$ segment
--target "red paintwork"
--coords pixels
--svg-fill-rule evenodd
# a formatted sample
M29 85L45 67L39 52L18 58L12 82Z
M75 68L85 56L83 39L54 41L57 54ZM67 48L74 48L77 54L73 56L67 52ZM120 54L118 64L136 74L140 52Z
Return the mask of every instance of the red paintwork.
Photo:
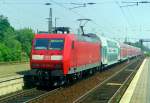
M54 55L61 55L63 56L63 60L56 61L48 60L32 60L32 57L30 60L30 64L32 69L37 68L42 69L46 69L50 70L55 69L55 66L59 64L65 75L67 74L70 68L74 67L74 68L85 65L89 64L100 63L101 61L101 47L99 42L95 42L79 41L76 35L72 34L37 34L35 35L35 39L38 38L64 38L65 41L64 46L64 50L34 50L33 46L32 48L31 55L34 54L41 55L45 55L49 56ZM74 49L72 49L72 44L74 40ZM35 64L39 64L35 66L32 65ZM33 42L34 44L34 39Z
M123 58L130 57L137 56L141 54L141 49L140 49L136 47L125 44L120 44L120 49L121 47L120 51L121 49L120 54L121 60Z
M127 57L129 55L127 53L128 49L127 45L123 44L120 44L120 58L122 59Z

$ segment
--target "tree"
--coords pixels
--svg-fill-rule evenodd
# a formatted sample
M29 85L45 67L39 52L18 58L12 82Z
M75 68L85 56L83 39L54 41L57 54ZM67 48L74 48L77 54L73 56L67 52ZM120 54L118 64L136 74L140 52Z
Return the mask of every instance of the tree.
M0 55L2 59L0 60L3 61L11 61L11 51L8 47L1 43L0 44Z
M33 36L33 32L32 30L27 28L19 30L15 30L10 24L7 18L2 15L0 15L0 61L16 61L21 60L28 59L30 53L32 40L34 35ZM22 57L23 56L25 57Z
M4 34L7 30L8 29L12 29L13 31L13 28L11 27L9 22L8 21L7 17L5 17L2 15L0 15L0 40L1 42L4 38Z
M23 52L27 53L28 57L29 56L31 48L32 40L34 36L34 34L32 30L27 28L19 30L16 31L16 33L17 37L16 35L17 40L21 43Z
M21 55L22 49L21 44L18 40L12 39L7 39L9 40L5 41L5 45L9 48L10 52L9 54L11 57L11 61L21 61Z

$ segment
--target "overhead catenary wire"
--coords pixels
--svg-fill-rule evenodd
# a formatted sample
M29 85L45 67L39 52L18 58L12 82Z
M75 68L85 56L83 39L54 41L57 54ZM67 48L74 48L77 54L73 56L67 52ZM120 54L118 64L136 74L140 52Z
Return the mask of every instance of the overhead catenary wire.
M14 4L12 5L29 5L31 4L34 5L32 4L37 5L41 5L42 4L43 6L43 2L33 2L35 1L28 2L30 1L20 2L22 1L15 2L2 0L1 2L0 0L0 2L4 4L8 5L12 4L10 5ZM68 5L73 4L77 3L75 4L81 4L81 5L85 2L73 2L73 1L69 3L67 2L56 2L53 0L51 0L52 2L68 10L69 10L66 6L62 5L65 4L70 4ZM114 1L103 1L101 2L95 2L97 3L93 2L95 3L90 2L86 2L86 4L93 4L91 5L96 4L98 5L99 4L111 3ZM101 25L100 25L93 20L91 22L95 25L97 25L100 31L104 31L104 29L107 29ZM85 16L73 10L70 10L70 11L74 13L82 18L87 18ZM110 30L105 30L105 32L111 34L115 34Z
M112 1L108 1L96 2L77 2L71 1L73 2L58 2L61 4L67 4L65 5L69 4L68 5L74 4L72 5L81 5L85 4L94 5L92 4L97 5L105 4L112 3ZM9 1L1 0L0 3L3 4L10 4L21 5L19 4L24 5L28 4L26 5L31 4L33 5L34 3L35 5L38 4L43 4L43 2L36 2L38 1L34 2L29 0L28 2L28 0L21 2L23 1L18 0L18 2Z
M129 5L124 5L120 7L122 7L135 6L139 6L139 4L146 4L150 3L150 1L122 1L122 3L127 3Z
M128 20L126 15L124 11L121 7L118 1L116 0L114 0L114 1L120 10L124 19L127 23L130 28L130 24L129 20ZM125 39L127 39L127 27L125 27Z
M124 11L121 7L118 1L114 0L116 4L120 10L124 18L128 25L129 26L131 27L131 25Z
M133 27L134 27L140 23L137 24L137 22L135 18L134 15L133 16L131 11L130 8L131 8L131 6L137 5L136 6L139 6L139 4L144 4L144 3L147 4L150 3L150 1L136 1L134 2L134 1L133 2L131 1L131 2L128 2L128 1L123 1L122 3L129 3L127 5L121 6L119 5L120 6L120 8L123 12L122 13L123 13L123 15L125 15L124 17L125 17L126 20L127 22L129 27L129 26L131 31L133 34L139 34L138 30L140 30L140 32L142 34L142 32L141 32L141 25L140 25L140 29L138 29L135 31L135 29ZM123 8L125 9L125 8L128 8L126 10L128 10L128 14L130 15L130 22L126 16L126 15L124 11ZM135 24L133 25L133 24ZM119 4L119 3L118 3ZM126 35L127 35L127 34Z
M57 2L53 0L49 0L56 4L68 10L70 9L67 7L63 5L66 4L70 4L68 5L72 4L77 4L77 5L81 4L81 5L85 2L76 2L74 3L72 0L70 3L66 2ZM106 31L106 27L103 26L97 23L96 21L92 20L91 23L92 23L98 27L97 29L100 29L98 30L103 31L110 34L116 34L112 32L113 31L108 29L108 27ZM25 1L27 2L22 2L18 1L20 2L14 2L16 3L12 2L7 1L7 2L4 0L5 1L4 4L20 4L18 5L23 4L23 5L26 4L44 4L40 2L34 2L32 1L33 2ZM69 10L74 13L82 18L88 18L86 17L82 14L79 13L74 10ZM95 2L93 3L98 5L99 4L110 3L114 3L114 1L104 1L100 2ZM129 21L130 20L126 20L129 25L131 25ZM86 4L90 3L92 2L86 2ZM127 14L123 13L124 16L127 16L125 15ZM106 20L107 22L109 21L107 20ZM124 12L123 9L122 11Z
M1 4L12 5L38 5L36 4L40 5L44 3L42 2L12 2L0 1Z
M133 24L136 24L135 21L136 23L135 18L129 7L127 7L128 12L131 18L131 22L132 20Z
M121 2L128 5L119 6L122 8L127 8L129 11L129 8L133 7L131 6L136 6L136 7L140 5L141 4L150 4L150 1L123 1ZM134 24L136 24L135 21L135 17L134 19L133 15L129 15L133 18L132 22L133 20ZM140 29L139 29L141 34L142 34L141 30L141 26L140 24ZM138 25L138 24L137 23L137 25ZM132 30L133 32L133 29Z
M88 18L83 15L75 11L68 8L62 4L53 0L49 0L52 2L56 4L61 7L65 8L65 9L70 11L79 16L82 18ZM109 34L114 34L112 31L108 32L108 30L105 31L100 28L106 29L104 28L93 20L90 22L92 23L98 26L98 27L100 31L107 32Z

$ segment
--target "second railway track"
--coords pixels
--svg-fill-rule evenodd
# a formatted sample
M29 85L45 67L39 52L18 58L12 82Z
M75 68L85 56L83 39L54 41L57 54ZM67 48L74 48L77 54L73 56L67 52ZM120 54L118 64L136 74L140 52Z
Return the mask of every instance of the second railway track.
M83 80L65 88L63 88L56 92L50 93L46 95L40 96L39 98L33 99L28 103L74 103L80 103L82 102L81 100L88 95L85 95L86 92L93 91L90 89L95 88L95 86L100 84L104 84L103 82L110 80L113 80L111 81L115 82L115 79L112 78L114 77L118 74L122 75L121 72L125 70L127 71L127 75L130 71L130 73L134 70L131 70L136 68L132 68L139 63L143 62L142 61L142 59L134 59L129 62L125 62L121 64L112 67L108 67L108 68L112 68L104 72L98 73L97 73L93 76ZM106 97L99 103L107 103L109 99L113 96L115 92L113 91L118 91L114 89L111 91L107 91L105 92L106 88L104 91L97 94L97 96L99 95L103 97L104 96ZM121 86L120 85L119 83L117 84L114 83L117 87ZM109 85L113 85L113 83L109 83L107 84ZM118 78L116 81L120 81ZM108 95L104 94L106 93L110 94ZM87 103L87 102L84 102L83 100L83 103ZM90 102L92 101L88 102L89 103L92 103ZM118 77L121 78L121 77L122 76ZM121 80L122 82L124 81L122 80ZM93 103L95 103L94 101ZM125 79L124 80L125 82Z
M41 90L34 88L31 89L25 90L18 92L15 93L4 97L2 98L0 98L0 103L27 103L34 98L36 98L43 95L44 94L51 92L53 92L59 89L60 88L49 91L47 90Z
M122 88L127 82L128 81L132 79L135 73L140 66L141 62L141 60L138 60L126 66L118 72L107 79L89 91L85 94L80 97L73 102L74 103L114 103L119 102L119 98L120 100L121 94L120 97L116 97L120 92Z
M125 80L125 79L122 78L125 77L128 73L128 75L132 72L133 72L135 68L132 67L136 67L137 63L141 64L142 59L134 59L129 62L125 62L121 64L112 67L108 67L108 68L112 68L104 72L98 73L91 77L89 77L78 82L72 85L62 88L55 89L50 91L44 90L39 90L35 88L16 93L12 95L7 96L3 98L0 98L0 103L73 103L71 102L78 103L95 103L95 100L94 102L89 99L96 100L97 98L97 97L101 99L101 102L105 103L109 101L110 98L114 95L117 90L116 88L118 88L122 85ZM93 98L89 97L93 91L97 91L96 88L99 87L98 85L102 85L100 86L102 90L98 94L94 94L96 97ZM107 88L110 86L111 86L112 90ZM121 74L124 70L125 74ZM117 77L115 76L119 74L121 75ZM119 78L121 79L116 79ZM97 87L95 87L96 86L97 84ZM105 87L104 85L105 83ZM110 80L112 81L109 81ZM93 88L95 89L92 89ZM109 90L106 90L107 89Z

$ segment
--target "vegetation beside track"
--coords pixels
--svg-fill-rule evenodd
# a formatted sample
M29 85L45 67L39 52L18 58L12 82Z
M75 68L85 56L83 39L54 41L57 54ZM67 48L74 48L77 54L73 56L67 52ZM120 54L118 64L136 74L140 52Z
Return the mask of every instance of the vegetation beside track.
M150 57L150 52L146 52L145 55L146 57Z
M33 32L31 29L27 28L22 29L18 30L17 30L11 26L7 18L2 15L0 15L0 62L17 61L21 61L28 60L29 55L31 47L31 42L33 38L34 33Z

